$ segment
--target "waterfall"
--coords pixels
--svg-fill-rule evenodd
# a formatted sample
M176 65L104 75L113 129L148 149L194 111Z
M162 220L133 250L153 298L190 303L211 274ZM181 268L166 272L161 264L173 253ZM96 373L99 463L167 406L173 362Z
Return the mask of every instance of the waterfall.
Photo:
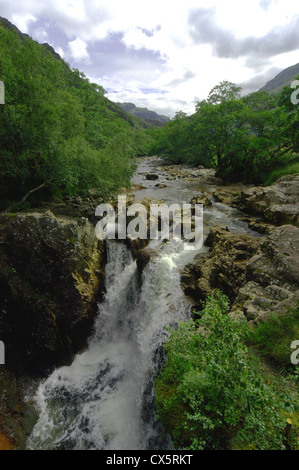
M136 265L127 246L120 242L109 240L107 244L108 256L106 271L106 293L99 307L94 329L86 351L77 355L71 365L58 368L39 386L35 399L39 414L39 418L27 443L27 449L38 450L78 449L111 450L139 450L171 448L171 443L162 439L155 416L153 380L161 364L162 346L167 336L167 326L190 317L190 307L181 289L179 268L182 257L187 258L180 242L173 240L159 246L159 256L151 260L143 271L141 280L139 279Z

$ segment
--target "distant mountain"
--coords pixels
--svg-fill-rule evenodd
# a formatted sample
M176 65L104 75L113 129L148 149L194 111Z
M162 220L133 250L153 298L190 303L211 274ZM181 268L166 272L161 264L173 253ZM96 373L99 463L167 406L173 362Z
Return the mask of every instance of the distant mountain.
M169 117L164 115L160 115L157 113L146 108L142 108L138 107L132 103L115 103L121 108L128 113L136 117L143 119L148 125L152 127L157 126L164 126L170 119Z
M259 91L265 91L271 93L279 93L285 86L289 86L292 81L299 75L299 63L297 64L289 67L280 72L280 73L271 80L267 82L265 86L260 89Z

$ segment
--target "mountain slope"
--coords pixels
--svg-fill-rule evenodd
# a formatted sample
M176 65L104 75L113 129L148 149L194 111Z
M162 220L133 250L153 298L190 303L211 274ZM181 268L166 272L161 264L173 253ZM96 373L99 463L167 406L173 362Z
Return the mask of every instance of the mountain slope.
M101 197L105 197L128 184L134 169L134 157L145 153L146 137L145 130L146 124L123 110L105 96L105 90L99 85L90 82L83 73L76 69L72 69L48 44L40 44L21 32L6 19L0 17L0 79L5 85L5 105L1 106L0 121L0 210L9 208L17 201L27 200L29 195L34 194L30 199L56 196L65 197L79 193L83 194L91 188L98 188Z
M280 72L280 73L271 80L267 82L265 86L260 89L259 91L266 91L270 93L279 93L285 86L289 86L292 81L299 75L299 63L297 64L289 67Z
M143 120L151 126L162 126L166 124L170 119L166 116L164 115L160 115L157 113L146 108L142 108L138 107L132 103L118 103L116 104L128 113Z

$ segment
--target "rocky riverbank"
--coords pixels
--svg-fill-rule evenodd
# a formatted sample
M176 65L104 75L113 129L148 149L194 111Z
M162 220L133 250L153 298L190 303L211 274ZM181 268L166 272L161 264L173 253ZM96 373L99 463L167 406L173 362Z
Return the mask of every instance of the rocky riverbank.
M249 227L266 236L262 238L257 238L248 234L236 234L217 226L211 228L206 244L210 249L209 253L201 255L186 267L182 275L182 284L185 292L198 307L213 289L220 289L228 296L232 304L231 312L245 315L249 321L257 321L267 317L270 313L283 311L298 305L299 299L299 193L299 175L290 175L282 178L269 187L234 187L220 186L212 195L216 201L239 208L249 215L242 219L247 222Z
M234 234L220 227L212 228L206 242L210 249L208 255L200 255L190 264L185 268L182 274L182 285L185 292L193 301L196 309L200 309L200 302L206 299L208 294L215 289L219 289L227 295L231 302L231 314L245 316L248 321L259 321L264 319L271 313L280 313L299 304L299 229L291 225L285 225L273 228L271 234L264 238L258 238L245 234Z
M76 353L84 349L91 331L97 310L97 303L103 293L106 257L105 244L96 238L94 210L99 202L93 195L87 198L74 198L67 202L57 201L33 211L0 215L0 339L5 343L6 365L0 367L0 443L6 448L22 448L35 419L35 413L30 401L31 392L40 378L47 375L54 367L70 363ZM230 298L232 316L243 316L250 322L260 322L272 312L278 313L299 304L299 234L298 213L299 175L286 176L268 188L240 185L225 185L221 179L215 178L213 170L201 168L193 169L177 166L162 166L157 158L145 162L145 171L140 171L131 189L126 192L129 205L138 202L148 208L151 202L180 202L201 203L207 211L209 220L205 233L205 248L182 270L181 281L184 292L194 305L194 311L198 311L209 293L218 288ZM140 274L151 259L159 254L147 246L148 240L132 240L128 238L127 242L138 265ZM224 207L230 217L230 207L241 211L235 214L244 230L233 230L214 219L213 207Z

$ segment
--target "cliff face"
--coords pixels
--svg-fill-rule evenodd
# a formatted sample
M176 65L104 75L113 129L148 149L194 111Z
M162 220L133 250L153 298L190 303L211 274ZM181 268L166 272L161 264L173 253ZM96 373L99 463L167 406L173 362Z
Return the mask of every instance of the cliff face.
M105 247L103 243L98 241L95 235L94 226L84 217L77 219L55 216L49 211L41 213L22 213L0 216L0 338L5 343L6 367L19 373L41 376L47 373L52 367L70 362L75 354L83 348L91 331L93 322L97 309L97 302L104 286Z

